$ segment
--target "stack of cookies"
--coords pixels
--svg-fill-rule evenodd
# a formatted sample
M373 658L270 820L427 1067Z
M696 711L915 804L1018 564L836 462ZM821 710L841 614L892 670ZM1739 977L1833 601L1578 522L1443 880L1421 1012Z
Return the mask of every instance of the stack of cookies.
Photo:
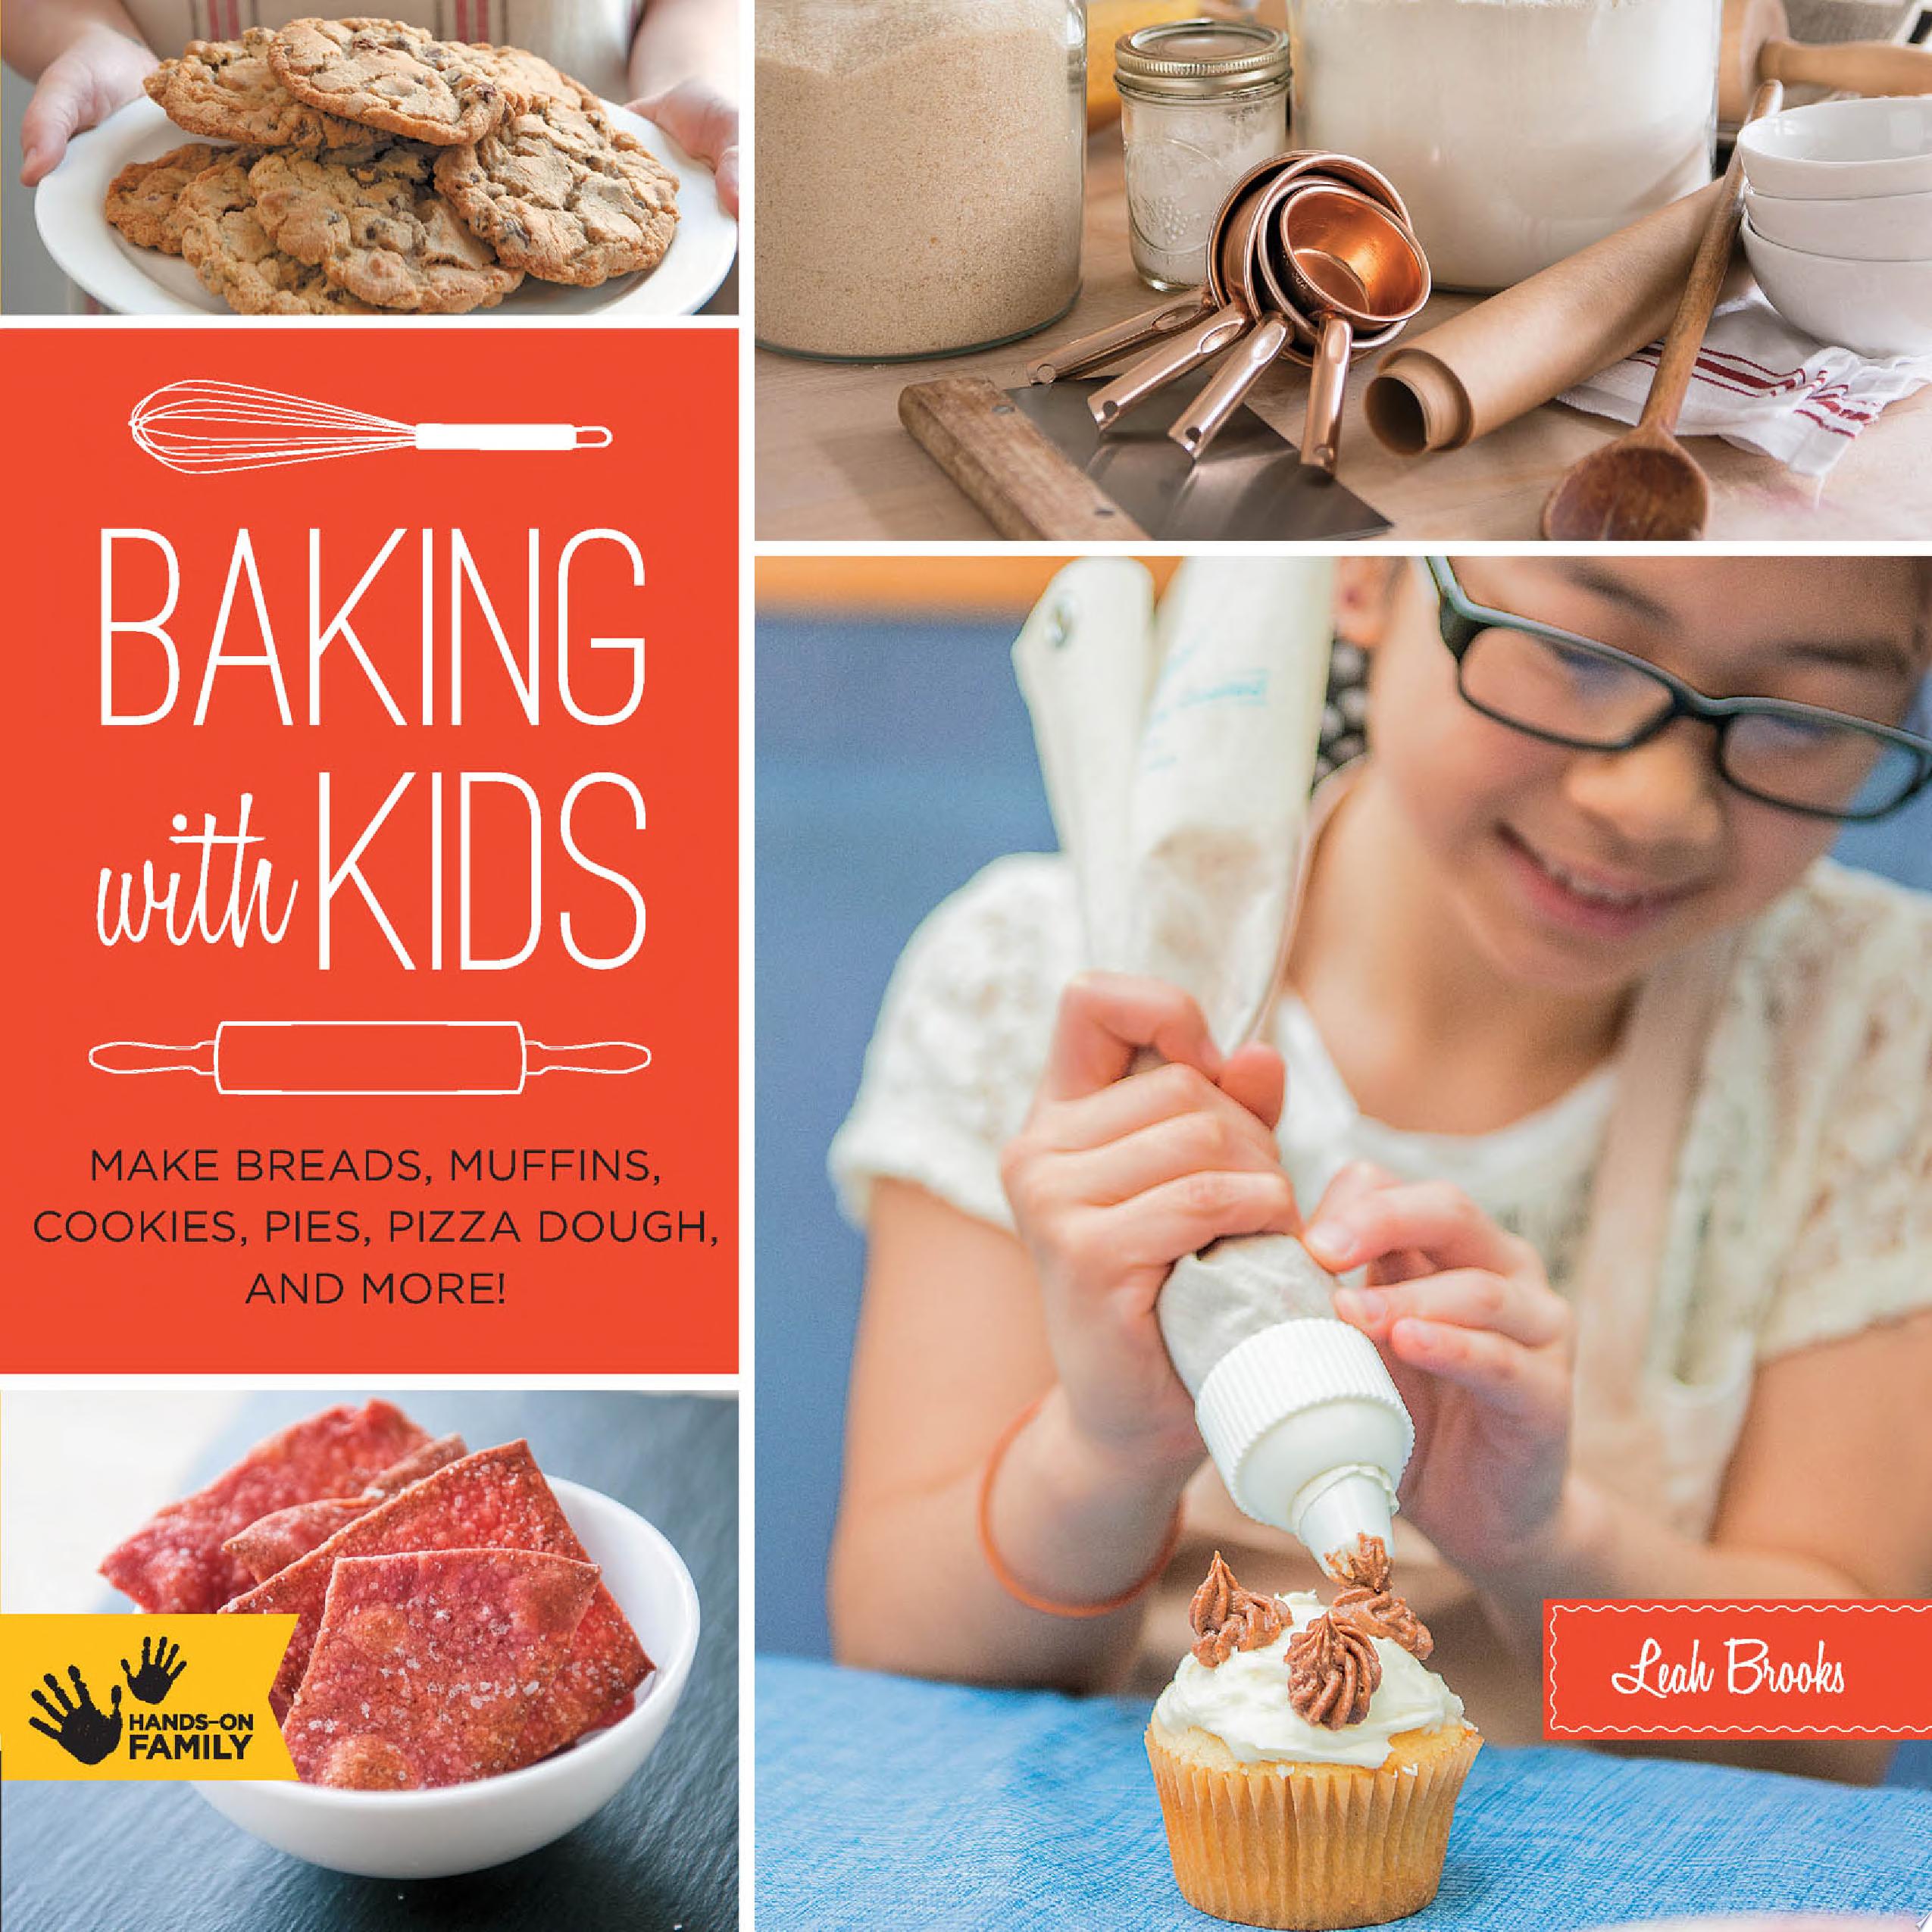
M384 20L300 20L279 32L252 28L239 42L196 42L149 76L146 90L180 127L224 145L192 144L122 170L108 192L107 216L130 242L184 258L210 290L242 314L458 314L498 305L529 276L586 287L655 267L675 235L677 180L636 139L614 127L593 93L546 61L521 49L442 41L418 28Z

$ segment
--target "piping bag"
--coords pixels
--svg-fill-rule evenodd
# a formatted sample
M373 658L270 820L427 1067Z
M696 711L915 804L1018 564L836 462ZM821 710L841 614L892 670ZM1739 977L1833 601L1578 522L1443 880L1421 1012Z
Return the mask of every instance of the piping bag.
M1255 1036L1270 1008L1285 961L1302 877L1332 630L1332 563L1322 558L1186 561L1156 611L1149 573L1129 559L1083 559L1057 575L1014 646L1015 669L1030 711L1056 830L1074 871L1089 965L1168 980L1193 995L1224 1053ZM1399 1482L1415 1441L1412 1421L1373 1343L1333 1312L1334 1280L1292 1236L1226 1238L1177 1263L1159 1293L1156 1314L1173 1365L1193 1396L1202 1436L1233 1498L1247 1515L1297 1536L1319 1562L1363 1534L1389 1540Z

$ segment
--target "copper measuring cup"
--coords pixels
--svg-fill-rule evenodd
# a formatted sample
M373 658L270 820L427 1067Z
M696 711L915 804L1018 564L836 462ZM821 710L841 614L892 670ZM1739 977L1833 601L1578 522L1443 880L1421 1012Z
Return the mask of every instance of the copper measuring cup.
M1322 183L1281 203L1263 248L1263 270L1271 295L1303 327L1314 348L1301 461L1333 475L1338 454L1346 374L1355 348L1377 345L1390 339L1425 305L1432 287L1428 266L1392 189L1387 198L1346 184Z
M1290 209L1303 195L1345 195L1373 211L1365 221L1393 218L1406 233L1408 220L1405 204L1388 179L1367 163L1340 154L1308 151L1280 177L1255 238L1255 264L1269 308L1288 326L1267 345L1250 337L1232 354L1215 378L1168 432L1170 438L1195 458L1203 452L1265 369L1278 356L1312 367L1322 333L1320 320L1299 301L1286 264L1276 260L1281 233L1294 219ZM1406 317L1359 336L1361 347L1377 346L1398 333Z
M1218 307L1205 286L1176 296L1160 308L1147 311L1059 345L1030 361L1026 370L1029 383L1040 385L1077 377L1113 362L1127 352L1149 343L1158 343L1204 320Z
M1268 208L1276 162L1251 170L1231 191L1215 219L1208 255L1209 278L1203 289L1203 305L1210 299L1219 304L1193 327L1171 337L1088 399L1088 407L1099 430L1103 433L1130 408L1194 366L1210 359L1243 337L1258 321L1259 304L1250 289L1249 277L1261 219Z
M1207 279L1199 289L1171 300L1164 305L1058 345L1028 363L1028 382L1041 385L1090 373L1149 342L1164 344L1183 330L1202 327L1228 303L1221 276L1215 237L1252 184L1294 157L1276 157L1248 170L1226 195L1212 225L1207 260Z
M1212 378L1168 430L1168 436L1193 459L1198 459L1261 377L1294 339L1295 321L1273 302L1253 305L1260 317L1255 327L1230 349ZM1324 177L1297 167L1284 170L1265 186L1249 240L1249 254L1245 273L1249 288L1264 275L1266 237L1280 208L1298 194L1315 190Z

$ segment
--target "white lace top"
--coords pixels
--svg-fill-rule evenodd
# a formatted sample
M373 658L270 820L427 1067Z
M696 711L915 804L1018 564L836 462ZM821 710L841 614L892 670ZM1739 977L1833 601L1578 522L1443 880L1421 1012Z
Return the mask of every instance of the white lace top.
M1645 1327L1634 1401L1661 1443L1651 1501L1688 1533L1706 1534L1758 1361L1932 1305L1932 899L1824 860L1743 933L1705 1045L1688 1037L1668 1048L1696 1064L1664 1210L1655 1273L1633 1266L1612 1291ZM1080 935L1070 872L1059 857L1021 855L997 861L935 910L908 943L889 985L853 1109L832 1145L830 1165L848 1215L862 1224L871 1179L882 1175L913 1181L980 1220L1011 1226L998 1176L999 1151L1022 1123L1043 1065L1061 986L1080 965ZM1291 1063L1283 1162L1308 1205L1337 1166L1358 1151L1399 1171L1450 1177L1536 1245L1558 1292L1570 1293L1592 1211L1592 1178L1608 1120L1625 1099L1613 1064L1531 1119L1479 1137L1399 1133L1359 1116L1298 1001L1277 1012L1274 1036ZM1577 1367L1580 1400L1587 1401L1595 1366L1586 1346ZM1636 1481L1627 1468L1603 1474L1627 1492Z

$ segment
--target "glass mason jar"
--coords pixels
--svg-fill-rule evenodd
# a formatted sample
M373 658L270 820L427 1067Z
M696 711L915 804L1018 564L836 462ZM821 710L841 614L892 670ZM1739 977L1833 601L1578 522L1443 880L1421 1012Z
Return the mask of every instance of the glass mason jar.
M1209 233L1220 205L1241 175L1287 148L1288 36L1258 25L1201 19L1145 27L1121 36L1114 56L1116 84L1122 103L1125 181L1132 258L1143 280L1162 291L1190 286L1205 280Z
M1486 292L1510 286L1710 180L1715 142L1721 0L1290 0L1296 145L1345 152L1382 170L1405 198L1437 286Z
M1085 144L1085 25L1083 0L758 0L755 11L756 209L754 225L756 336L764 346L832 359L883 360L961 352L1013 339L1049 325L1070 308L1079 289Z

